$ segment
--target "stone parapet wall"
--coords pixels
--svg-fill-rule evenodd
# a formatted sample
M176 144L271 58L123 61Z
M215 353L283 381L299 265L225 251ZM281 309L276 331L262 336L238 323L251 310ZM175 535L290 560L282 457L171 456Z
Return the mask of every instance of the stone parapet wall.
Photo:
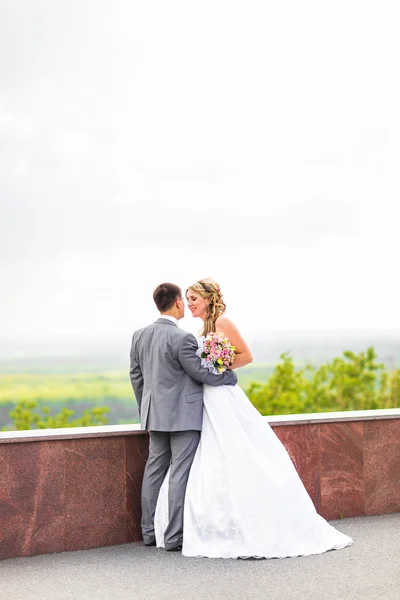
M140 541L140 497L142 476L148 451L148 435L134 425L96 427L0 433L0 559L82 549ZM288 451L319 513L328 519L400 512L400 409L392 410L265 417Z

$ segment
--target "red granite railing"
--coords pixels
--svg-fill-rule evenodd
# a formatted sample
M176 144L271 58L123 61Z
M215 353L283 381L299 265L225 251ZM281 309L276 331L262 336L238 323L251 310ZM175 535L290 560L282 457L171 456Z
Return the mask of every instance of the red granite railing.
M141 482L148 449L147 434L133 425L0 433L0 559L82 549L140 541L140 500ZM378 411L266 417L287 449L319 513L328 519L400 512L400 408Z

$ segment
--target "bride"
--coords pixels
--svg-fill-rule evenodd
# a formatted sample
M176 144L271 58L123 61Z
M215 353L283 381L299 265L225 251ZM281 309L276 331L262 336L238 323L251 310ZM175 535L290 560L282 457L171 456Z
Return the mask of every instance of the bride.
M340 549L350 545L353 540L331 526L318 514L286 450L265 419L255 408L238 385L215 387L204 385L204 408L202 434L190 472L185 499L182 555L194 557L227 558L249 557L268 558L317 554L333 549ZM222 332L237 349L232 368L238 368L252 362L251 351L235 326L224 314L226 308L218 284L210 279L202 279L188 288L186 295L192 315L203 320L202 336L198 340L200 349L208 332ZM158 499L155 517L155 528L157 547L164 547L164 532L168 523L168 488L169 472L167 472Z

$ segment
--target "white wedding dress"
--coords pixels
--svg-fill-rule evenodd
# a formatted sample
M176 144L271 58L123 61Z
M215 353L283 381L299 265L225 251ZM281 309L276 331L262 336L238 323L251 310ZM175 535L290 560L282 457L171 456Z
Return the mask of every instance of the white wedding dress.
M190 472L186 493L184 510L183 555L193 557L228 558L248 557L271 558L317 554L333 549L340 549L352 544L352 539L335 529L318 514L286 450L263 416L256 410L238 385L215 387L205 385L203 427L200 441ZM169 471L159 493L155 517L155 530L157 546L164 547L164 534L168 521L168 489ZM204 338L199 339L200 346Z

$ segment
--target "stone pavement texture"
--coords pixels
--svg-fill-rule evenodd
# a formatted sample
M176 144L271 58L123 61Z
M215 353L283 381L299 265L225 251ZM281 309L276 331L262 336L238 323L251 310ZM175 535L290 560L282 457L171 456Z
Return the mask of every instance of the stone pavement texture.
M265 560L195 559L153 548L147 548L140 542L85 551L80 551L4 560L0 564L0 600L117 600L217 600L245 600L249 599L290 600L400 600L400 513L375 517L363 517L331 522L340 530L354 538L354 545L343 550L307 557Z

